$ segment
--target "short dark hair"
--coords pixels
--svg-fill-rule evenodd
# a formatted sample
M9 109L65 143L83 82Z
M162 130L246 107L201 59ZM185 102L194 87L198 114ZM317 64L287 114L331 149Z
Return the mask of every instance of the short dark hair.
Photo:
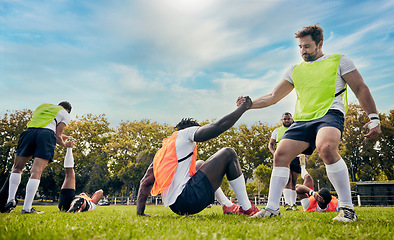
M200 126L200 125L197 121L192 118L183 118L175 127L178 131L189 127L196 126Z
M311 35L313 41L318 45L320 41L323 41L323 29L316 24L314 25L305 27L301 30L294 34L296 35L295 38L301 38L306 36Z
M286 112L282 114L282 119L284 116L288 116L292 117L292 114L290 112Z
M72 108L71 104L67 101L63 101L61 102L57 105L62 106L66 111L67 109L70 114Z
M324 199L324 203L327 204L329 204L332 198L332 195L331 195L329 190L327 188L323 188L319 190L318 194Z

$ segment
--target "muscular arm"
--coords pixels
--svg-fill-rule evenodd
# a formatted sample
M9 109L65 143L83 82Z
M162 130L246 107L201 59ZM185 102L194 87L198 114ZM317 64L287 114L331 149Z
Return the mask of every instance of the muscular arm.
M213 123L200 127L195 133L194 137L194 141L199 142L203 142L211 139L216 137L227 130L234 125L241 116L246 111L251 107L252 103L251 99L249 97L245 97L244 96L245 100L236 110L217 121Z
M346 82L352 90L356 96L361 106L366 113L368 115L372 113L377 113L376 105L368 87L365 83L362 77L358 71L359 70L355 70L353 71L348 73L342 76L342 77ZM372 129L371 129L369 133L364 136L370 138L375 138L381 133L380 126L379 124L378 126ZM367 123L363 128L365 133L366 128L369 123Z
M57 144L63 147L70 148L74 146L75 142L76 141L67 141L68 137L62 134L64 129L66 126L66 124L62 122L61 123L60 122L56 128L56 133L55 133L57 141Z
M270 94L263 96L254 100L251 109L255 109L264 108L272 105L275 104L286 96L292 91L294 87L291 83L284 79L281 80L281 81L274 89Z
M272 154L273 156L275 152L275 150L276 140L272 138L271 138L268 145L269 150Z
M153 171L153 163L151 163L151 164L148 168L144 176L141 180L137 198L137 215L146 216L152 216L144 213L147 197L148 199L151 190L155 181L155 179Z

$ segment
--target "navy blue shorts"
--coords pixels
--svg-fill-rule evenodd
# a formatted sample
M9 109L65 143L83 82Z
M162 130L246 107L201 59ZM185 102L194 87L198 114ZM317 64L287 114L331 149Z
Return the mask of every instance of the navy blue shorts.
M341 134L342 134L344 127L344 116L342 112L334 109L330 109L326 114L326 115L318 119L310 121L304 121L294 122L290 127L284 134L281 139L289 139L301 141L306 142L310 145L303 153L308 155L312 154L316 147L316 137L317 133L321 128L326 127L334 127L340 130Z
M18 143L16 153L17 156L27 157L31 156L34 158L41 158L46 160L53 161L55 146L56 148L56 138L55 134L52 130L43 128L28 128L27 130L21 133Z
M196 173L187 183L181 194L178 197L175 203L170 206L171 210L175 213L181 215L187 215L194 214L200 212L208 206L214 202L214 195L215 191L212 186L205 174L201 171L197 171Z
M301 169L300 164L299 157L296 157L295 160L294 158L290 164L290 170L299 174L301 173Z

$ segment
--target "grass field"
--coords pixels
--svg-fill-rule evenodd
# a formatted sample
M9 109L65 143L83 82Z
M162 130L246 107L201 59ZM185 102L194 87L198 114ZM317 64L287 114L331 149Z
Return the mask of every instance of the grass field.
M44 210L46 214L20 215L21 206L17 207L15 212L0 214L0 239L112 239L256 239L385 239L394 239L393 234L394 207L357 207L356 211L359 217L358 222L346 223L331 221L338 213L305 213L298 211L285 211L281 208L282 218L258 219L251 219L245 216L223 215L221 206L214 206L206 209L197 215L187 216L178 216L169 209L162 206L147 206L146 213L157 214L159 217L142 217L136 216L136 206L99 206L95 211L74 214L59 212L56 206L37 206L37 210Z

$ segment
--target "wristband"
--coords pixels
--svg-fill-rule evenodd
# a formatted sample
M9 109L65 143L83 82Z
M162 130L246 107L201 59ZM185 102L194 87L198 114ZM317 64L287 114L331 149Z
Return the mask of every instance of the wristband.
M369 118L371 123L369 125L368 123L368 128L371 129L377 127L379 124L380 126L380 119L378 115L379 114L373 113L372 113L368 115Z
M313 189L312 191L311 189L308 194L310 196L312 196L314 193Z

